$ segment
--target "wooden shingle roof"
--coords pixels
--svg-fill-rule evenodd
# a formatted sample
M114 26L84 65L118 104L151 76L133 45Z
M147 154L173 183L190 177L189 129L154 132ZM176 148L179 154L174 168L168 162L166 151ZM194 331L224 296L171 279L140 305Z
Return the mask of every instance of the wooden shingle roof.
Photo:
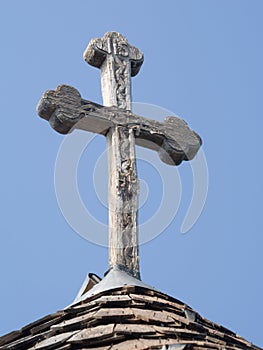
M44 350L49 349L64 350L68 349L125 350L135 349L137 350L156 349L199 350L203 349L218 350L260 349L231 331L202 317L187 305L176 299L153 289L144 286L138 279L138 283L132 279L130 284L126 284L130 277L121 285L120 280L114 280L115 286L110 286L111 276L108 276L84 295L75 303L65 309L52 314L0 338L0 350L8 350L29 349Z

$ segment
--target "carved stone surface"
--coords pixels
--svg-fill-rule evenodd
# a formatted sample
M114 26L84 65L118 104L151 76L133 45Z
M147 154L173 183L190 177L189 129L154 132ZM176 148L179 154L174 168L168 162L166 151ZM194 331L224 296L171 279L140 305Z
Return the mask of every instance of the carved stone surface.
M38 105L37 110L38 115L47 120L54 129L60 133L66 134L75 129L81 129L100 134L106 135L111 127L115 126L127 126L133 129L136 140L136 144L157 151L164 162L173 165L178 165L184 160L190 160L195 156L201 145L201 138L187 126L187 123L178 117L172 116L165 118L164 123L139 116L134 114L130 111L121 110L115 107L105 107L90 101L82 99L79 93L75 88L65 85L61 85L55 90L49 90L44 93Z
M108 192L109 232L109 268L117 267L116 266L125 270L138 278L140 277L139 267L137 217L138 207L139 185L136 166L135 147L135 138L133 130L126 123L123 125L112 125L106 135L108 155L108 167L109 179ZM104 106L116 107L119 110L131 110L131 78L132 72L131 61L139 68L142 63L143 57L139 50L128 43L127 39L120 34L115 32L108 32L100 39L92 40L84 54L84 57L88 63L93 64L93 57L99 55L103 52L104 60L96 67L100 68L101 76L101 82L103 102Z
M139 71L144 59L143 54L135 47L130 45L125 37L116 32L108 32L101 38L92 39L84 53L84 58L87 63L101 69L103 102L105 106L117 106L122 109L131 110L131 77L136 75Z
M118 54L124 57L128 56L131 63L131 77L135 76L139 71L143 62L144 57L141 51L135 47L130 45L125 37L119 33L115 32L108 32L101 38L91 39L90 43L84 53L83 57L87 63L98 68L100 68L106 57L113 50L115 50L115 54ZM109 41L113 40L113 45L109 47Z
M190 130L184 121L176 117L167 117L163 123L136 115L131 112L131 77L137 74L143 62L143 54L136 48L128 43L127 39L119 33L113 32L108 32L100 39L92 39L83 55L86 62L100 69L103 101L104 106L82 99L78 91L73 87L62 85L55 90L46 91L38 105L37 111L40 116L49 121L52 127L57 131L65 134L76 128L105 135L107 139L109 179L109 267L118 267L139 278L138 238L137 221L139 186L136 168L135 143L144 147L155 150L159 153L160 158L167 164L178 165L184 160L190 160L195 156L201 144L201 139L197 134Z
M139 189L139 183L137 174L133 130L123 126L111 127L107 137L108 157L109 187L109 242L110 242L109 249L109 267L118 266L129 272L134 276L140 278L139 269L138 242L137 227L137 213Z

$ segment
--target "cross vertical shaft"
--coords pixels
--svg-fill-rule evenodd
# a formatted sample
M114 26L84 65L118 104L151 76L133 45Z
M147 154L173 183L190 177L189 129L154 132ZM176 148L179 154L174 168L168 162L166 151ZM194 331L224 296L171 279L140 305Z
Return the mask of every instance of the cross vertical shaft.
M111 128L107 136L108 161L109 181L108 193L109 213L109 264L110 268L116 266L126 270L136 277L140 278L139 268L138 245L137 218L139 187L137 175L135 155L135 143L133 130L122 126L116 126Z
M135 152L135 139L133 129L126 126L115 125L109 129L107 134L108 166L109 178L108 195L109 217L109 268L118 267L125 270L140 279L139 265L138 244L137 219L139 188L139 183L137 174ZM84 57L87 62L101 69L101 79L103 102L104 106L114 106L124 110L131 110L131 76L137 74L143 61L143 56L138 49L129 45L126 39L118 33L112 32L106 34L102 39L96 39L92 40L84 54Z
M107 141L109 181L108 188L109 230L109 268L116 266L126 269L135 276L139 277L138 235L137 228L137 220L139 185L137 174L135 152L135 142L133 130L122 126L113 126L109 131L106 137ZM101 67L101 80L103 103L106 106L114 106L131 111L131 79L128 47L114 38L107 38L108 53L110 51Z

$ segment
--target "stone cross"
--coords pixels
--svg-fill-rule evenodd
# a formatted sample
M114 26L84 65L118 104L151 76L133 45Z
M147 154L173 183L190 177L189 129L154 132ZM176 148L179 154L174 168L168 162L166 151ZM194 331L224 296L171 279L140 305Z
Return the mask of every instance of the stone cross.
M80 129L104 135L107 139L109 184L109 268L117 267L126 271L140 279L138 248L137 215L139 190L139 184L136 167L135 144L157 151L162 161L171 165L178 165L184 160L191 160L197 152L201 144L201 138L189 128L185 122L177 117L168 117L162 122L156 121L133 114L131 110L131 77L138 73L143 62L143 54L136 48L130 45L125 37L116 32L108 32L100 39L92 39L84 53L84 58L87 63L100 69L103 101L103 106L87 100L82 99L78 91L73 87L66 85L59 85L56 90L45 91L39 103L37 109L39 116L47 120L56 131L66 134L75 129Z

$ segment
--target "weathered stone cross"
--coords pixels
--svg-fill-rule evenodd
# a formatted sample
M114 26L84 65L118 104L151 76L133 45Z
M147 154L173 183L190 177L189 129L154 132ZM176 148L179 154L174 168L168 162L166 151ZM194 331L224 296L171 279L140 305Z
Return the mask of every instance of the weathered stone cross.
M125 270L136 277L140 278L139 267L137 221L139 186L136 167L135 144L158 151L161 160L170 165L178 165L184 160L191 160L197 152L201 144L201 139L196 133L189 129L184 121L176 117L168 117L162 122L156 121L135 115L131 111L131 77L138 73L143 62L143 55L139 50L128 43L125 37L116 32L108 32L100 39L92 39L84 54L85 61L91 65L100 68L103 100L104 106L82 99L79 93L75 88L65 85L58 86L56 90L49 90L44 93L38 105L37 110L39 116L47 120L56 131L66 134L75 129L80 129L104 135L107 139L109 178L109 268L116 267Z

